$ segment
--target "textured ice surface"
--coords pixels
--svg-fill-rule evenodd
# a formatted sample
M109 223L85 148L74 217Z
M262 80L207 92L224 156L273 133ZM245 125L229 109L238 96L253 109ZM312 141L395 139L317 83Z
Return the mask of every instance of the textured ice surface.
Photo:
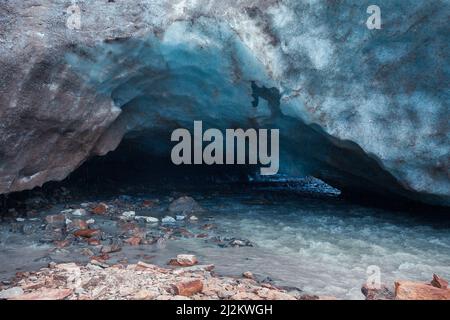
M449 40L448 23L449 1L429 0L394 0L381 3L382 30L370 30L366 27L367 7L374 3L364 0L320 1L276 0L118 1L99 4L95 1L78 1L82 14L81 30L70 30L65 26L67 1L38 0L32 3L13 0L1 3L0 36L1 70L1 136L0 193L29 189L46 181L63 179L91 155L102 155L116 147L125 133L146 136L141 142L153 153L161 152L167 145L167 132L194 119L209 123L213 127L277 126L284 129L281 138L289 148L281 158L284 171L293 175L314 174L337 186L348 189L408 196L422 201L448 204L450 192L449 171ZM255 91L260 95L258 108L252 107Z

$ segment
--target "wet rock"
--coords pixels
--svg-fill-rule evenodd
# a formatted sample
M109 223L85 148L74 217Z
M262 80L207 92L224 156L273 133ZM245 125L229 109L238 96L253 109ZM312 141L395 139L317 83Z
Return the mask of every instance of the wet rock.
M71 213L71 215L76 216L85 216L87 213L88 212L84 209L75 209L77 210L73 210Z
M185 219L187 217L183 215L176 215L176 220L181 221Z
M254 245L252 242L246 239L229 238L225 238L217 237L212 240L218 242L218 245L223 248L234 247L253 247Z
M209 265L198 265L187 267L180 268L173 271L173 273L177 275L181 275L186 273L203 272L210 272L215 269L215 265L211 264L207 264Z
M198 221L198 219L195 215L191 215L193 216L190 216L189 220L192 221Z
M86 221L79 219L75 219L68 223L68 228L72 228L84 230L84 229L88 229L88 225Z
M57 289L43 288L39 290L29 293L24 294L11 298L11 300L62 300L71 295L73 291L72 289Z
M60 241L55 241L55 246L60 249L61 248L68 247L71 243L71 241L67 239Z
M395 281L395 299L400 300L450 300L450 289L443 289L435 287L430 284L416 282L410 281Z
M184 280L186 281L181 281L177 283L173 286L174 292L177 295L185 296L189 297L195 294L202 292L203 288L203 282L200 280Z
M435 274L433 274L433 278L431 282L431 285L437 288L446 289L448 288L448 281L447 281L444 279Z
M92 210L92 212L93 214L102 215L106 214L109 207L104 203L99 203L99 204L95 206Z
M284 292L276 290L271 290L267 288L262 288L258 290L257 289L256 293L258 296L267 300L297 300L292 296Z
M157 204L153 201L149 200L144 200L142 204L145 207L152 207L156 205Z
M90 237L87 241L89 245L93 246L97 246L101 245L101 241L97 239L91 238Z
M191 197L187 196L185 196L177 199L171 202L168 209L170 212L179 213L191 213L195 211L203 211L202 207Z
M22 295L24 292L24 290L20 287L13 287L8 289L0 291L0 300L9 299Z
M201 229L204 230L210 230L216 228L216 225L214 224L205 224L201 226Z
M121 251L122 248L121 248L119 244L114 244L110 245L106 245L102 246L101 251L101 253L112 253Z
M162 219L162 223L167 224L172 224L176 222L176 221L173 217L167 216Z
M178 255L177 255L176 259L171 259L169 262L170 265L177 266L187 267L195 265L199 262L198 261L195 255L184 254L180 254Z
M135 212L136 211L127 211L122 213L122 218L129 220L134 219L135 215L136 215Z
M22 225L22 229L21 229L23 234L28 235L35 233L37 231L38 227L37 225L33 224L32 224L27 223Z
M390 300L394 299L395 295L393 291L386 286L382 285L378 288L371 286L366 283L362 286L361 291L366 298L366 300Z
M100 231L99 229L87 229L83 230L78 230L73 233L76 237L91 238L95 236L99 236L101 232Z
M147 223L158 223L159 221L159 219L154 217L148 216L135 216L135 220L143 220Z
M137 246L141 243L142 239L139 237L131 237L127 239L124 242L128 244L129 245L133 246Z
M45 217L45 221L49 224L56 224L61 225L65 223L66 217L64 214L58 214L54 215L48 215Z

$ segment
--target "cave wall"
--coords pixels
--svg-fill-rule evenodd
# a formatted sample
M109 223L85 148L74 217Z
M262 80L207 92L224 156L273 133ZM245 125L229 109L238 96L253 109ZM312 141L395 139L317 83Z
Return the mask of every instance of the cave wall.
M292 175L313 174L343 189L402 195L422 201L448 205L450 197L449 128L448 1L390 1L381 4L383 24L381 30L366 29L368 1L152 1L78 1L81 18L80 30L67 28L69 1L40 0L25 2L12 0L0 2L0 194L29 189L51 180L61 180L91 156L102 155L116 148L122 138L140 138L154 152L165 152L167 135L175 127L187 127L195 120L203 120L210 127L276 127L281 129L281 170Z

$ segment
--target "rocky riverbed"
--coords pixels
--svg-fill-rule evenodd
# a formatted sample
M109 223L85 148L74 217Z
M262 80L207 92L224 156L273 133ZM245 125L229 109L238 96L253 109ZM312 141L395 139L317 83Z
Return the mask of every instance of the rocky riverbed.
M41 280L66 271L58 269L56 265L69 263L88 278L99 276L111 277L112 282L121 274L132 277L135 269L144 269L143 265L152 265L146 272L154 272L152 281L167 289L160 289L161 296L170 295L169 285L184 279L173 260L179 254L195 255L200 267L189 271L194 278L201 275L201 281L216 281L218 286L231 284L234 294L244 292L254 298L261 297L255 290L272 287L284 297L292 293L292 298L313 297L333 297L339 299L364 299L366 295L378 297L395 297L395 282L405 278L420 283L430 282L433 272L448 280L450 273L448 225L441 218L431 219L428 212L426 217L347 203L318 181L305 179L294 188L300 192L293 195L288 192L293 186L276 187L265 185L241 186L238 190L232 185L212 186L176 191L169 185L148 188L124 187L121 195L109 195L106 187L98 192L58 187L50 191L36 190L23 199L9 199L4 207L0 229L0 279L5 290L25 283L24 294L32 293L39 288L76 290L63 281L48 286ZM380 269L382 282L387 284L387 293L361 292L361 287L368 279L367 267L375 265ZM122 296L116 292L105 293L97 298L130 298L138 293L137 288L132 287L129 295ZM217 295L203 293L193 298L222 298ZM30 281L39 283L35 289L26 290ZM84 296L71 291L69 298L79 298ZM243 290L238 284L242 281L250 286ZM244 271L252 279L242 280ZM95 298L89 290L87 297ZM167 275L170 283L164 280Z

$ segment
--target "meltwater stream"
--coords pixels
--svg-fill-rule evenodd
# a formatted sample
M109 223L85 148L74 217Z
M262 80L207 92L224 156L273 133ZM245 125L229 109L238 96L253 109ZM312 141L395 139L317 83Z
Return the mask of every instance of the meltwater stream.
M305 192L286 192L288 190L258 185L250 188L195 188L183 193L193 197L206 211L195 213L199 219L198 224L179 220L174 227L184 228L195 234L207 233L207 237L188 238L182 237L167 241L164 246L155 245L123 246L122 251L117 254L116 260L125 258L131 263L148 256L151 263L166 265L168 259L182 253L195 254L202 264L215 264L217 274L239 276L246 271L252 271L260 280L265 279L280 285L298 288L309 294L332 296L342 299L363 299L360 286L368 279L367 268L374 265L380 269L382 282L391 287L395 280L404 279L429 282L434 272L444 278L450 279L450 220L444 217L436 218L431 208L418 213L393 211L350 203L332 194L317 194ZM77 244L62 250L51 249L51 245L39 245L36 234L17 242L12 235L4 236L7 228L3 228L0 246L0 274L3 279L13 271L35 269L48 263L48 254L53 261L75 261L83 263L88 261L73 249ZM162 186L152 191L129 193L126 201L139 203L142 199L155 198L161 199L159 206L150 210L135 211L137 215L149 215L161 218L169 214L167 208L174 190L167 186ZM232 247L221 247L215 239L234 238L250 241L254 246ZM116 225L110 218L96 217L96 227L107 231ZM107 196L102 199L85 199L84 201L105 201L111 203L114 199ZM206 231L199 226L211 223L215 227ZM160 226L147 226L148 232L156 232ZM61 207L55 206L53 210L58 211ZM45 254L47 259L39 258Z

